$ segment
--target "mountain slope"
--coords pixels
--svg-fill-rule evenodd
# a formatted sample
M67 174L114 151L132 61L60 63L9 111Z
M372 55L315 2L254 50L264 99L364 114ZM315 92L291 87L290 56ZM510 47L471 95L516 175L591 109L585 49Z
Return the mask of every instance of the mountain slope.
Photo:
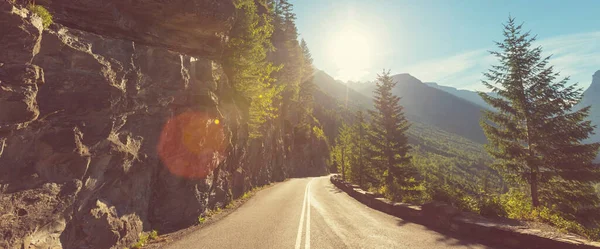
M587 106L592 106L590 113L589 119L591 120L593 125L596 125L596 134L592 135L592 137L587 141L592 142L600 142L600 70L595 72L592 78L592 82L589 88L584 92L583 97L581 103L577 106L580 108ZM600 163L600 154L596 160Z
M479 143L485 143L486 139L482 129L479 125L482 107L446 92L426 85L416 78L408 74L399 74L392 77L397 83L393 93L401 97L400 103L405 107L405 113L408 119L435 126L442 130L453 133L472 140ZM376 86L372 86L363 92L371 95Z
M479 143L485 143L486 139L480 126L479 122L482 107L446 92L432 87L428 86L409 74L401 74L393 76L394 80L398 83L393 91L397 95L402 97L400 102L404 106L406 116L410 121L422 123L434 126L440 129L472 140ZM318 71L314 77L314 82L322 91L339 100L345 105L346 101L349 107L361 107L369 110L372 106L372 96L375 86L371 84L359 93L353 89L337 81L323 71Z
M463 90L448 86L439 85L439 84L432 82L428 82L424 84L434 88L444 91L453 95L464 99L478 105L487 109L491 109L491 107L481 98L477 92L468 90Z
M341 104L345 105L346 103L350 106L356 107L360 107L364 109L370 109L372 105L372 99L366 95L360 93L349 87L343 83L336 80L332 77L323 71L317 71L314 75L313 80L314 84L319 87L322 91L328 95L340 100ZM370 89L367 91L371 91Z

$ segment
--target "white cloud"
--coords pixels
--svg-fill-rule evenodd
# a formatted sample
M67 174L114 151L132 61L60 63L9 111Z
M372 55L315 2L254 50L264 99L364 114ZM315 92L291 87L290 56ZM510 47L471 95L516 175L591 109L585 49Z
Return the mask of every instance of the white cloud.
M595 71L600 70L600 32L590 32L577 34L559 36L551 38L539 40L533 45L540 45L543 47L544 55L553 55L550 62L562 76L570 76L572 83L579 83L579 87L587 87L591 82L591 76ZM483 79L483 74L492 64L496 64L496 59L486 51L496 49L490 48L488 49L480 49L462 53L449 57L441 58L420 62L410 67L406 68L402 71L407 72L424 81L436 82L442 85L447 85L463 89L478 90L484 90L479 82Z

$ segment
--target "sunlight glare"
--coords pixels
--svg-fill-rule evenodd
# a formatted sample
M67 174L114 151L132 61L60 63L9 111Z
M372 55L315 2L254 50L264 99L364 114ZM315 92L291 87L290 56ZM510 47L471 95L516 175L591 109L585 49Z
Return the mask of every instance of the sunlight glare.
M371 62L371 45L369 41L369 36L367 32L358 29L352 26L349 26L333 35L330 41L330 47L331 57L338 70L338 78L345 81L350 80L358 80L366 74Z

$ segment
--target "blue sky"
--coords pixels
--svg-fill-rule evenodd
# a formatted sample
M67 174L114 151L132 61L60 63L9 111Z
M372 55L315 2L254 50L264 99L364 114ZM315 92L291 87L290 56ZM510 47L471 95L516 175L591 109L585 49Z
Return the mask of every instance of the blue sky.
M565 76L570 76L573 83L578 82L582 88L591 84L592 74L600 68L600 1L596 0L495 1L473 0L421 0L417 1L389 0L292 0L298 18L297 24L301 37L306 40L313 55L315 66L341 80L373 80L376 74L384 68L391 69L393 73L408 73L426 82L434 82L463 89L483 90L480 82L482 73L496 61L486 52L495 48L493 41L502 40L502 25L510 14L525 23L524 28L538 35L538 44L543 47L546 55L553 54L552 64Z

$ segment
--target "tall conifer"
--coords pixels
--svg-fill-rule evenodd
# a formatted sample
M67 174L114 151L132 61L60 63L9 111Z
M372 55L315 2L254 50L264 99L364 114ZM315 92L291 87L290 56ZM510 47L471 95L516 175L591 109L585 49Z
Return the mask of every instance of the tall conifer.
M374 104L375 110L368 110L371 117L370 133L368 137L370 145L368 152L372 166L377 167L383 176L385 185L388 191L396 197L399 191L398 186L402 186L415 176L416 172L410 165L411 158L408 154L410 148L406 133L410 125L403 112L403 107L399 104L400 98L392 94L392 90L396 84L388 71L384 71L378 76L374 93Z
M550 57L542 57L542 47L535 47L531 44L537 39L528 32L522 32L522 25L515 24L514 18L510 18L504 28L504 40L497 43L499 50L490 53L498 59L499 65L493 66L485 75L486 79L482 83L498 96L480 93L481 97L496 110L494 111L485 111L481 124L488 139L489 143L486 147L490 155L496 159L495 167L507 178L527 183L530 190L532 206L536 207L540 205L540 193L542 188L552 189L551 184L545 184L551 181L555 184L566 181L575 184L586 184L590 181L598 181L597 169L593 167L592 162L600 147L600 143L584 144L582 141L590 136L594 128L587 119L589 107L573 111L573 107L581 100L581 90L574 85L568 85L568 78L559 78L559 74L548 63Z

